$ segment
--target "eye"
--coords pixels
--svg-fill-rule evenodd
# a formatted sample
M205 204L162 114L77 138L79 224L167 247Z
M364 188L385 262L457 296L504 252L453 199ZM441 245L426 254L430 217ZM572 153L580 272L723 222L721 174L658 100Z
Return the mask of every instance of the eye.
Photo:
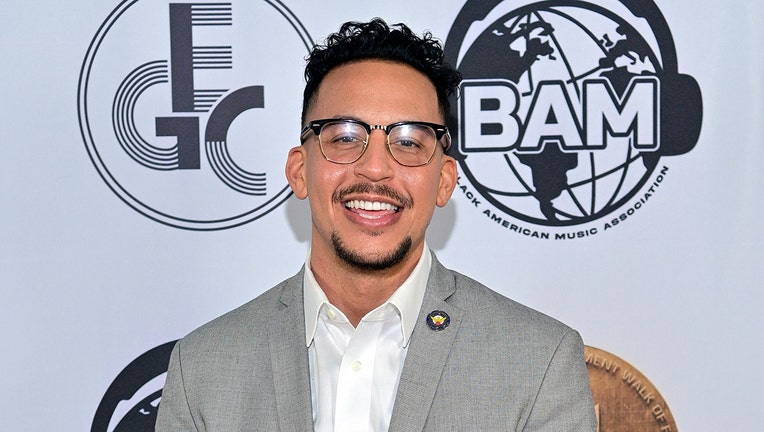
M412 124L405 124L395 127L390 133L390 145L400 151L411 152L419 152L428 150L434 144L435 140L434 133L431 128L422 125Z
M392 146L399 147L403 150L414 150L419 149L423 147L422 143L411 137L396 137L395 140L391 140L390 145Z
M327 142L333 144L350 144L363 143L364 139L362 137L352 134L342 134L339 135L328 137Z
M367 135L365 130L361 127L353 123L340 123L330 123L325 125L321 132L321 138L324 143L332 145L343 146L363 144L365 142Z

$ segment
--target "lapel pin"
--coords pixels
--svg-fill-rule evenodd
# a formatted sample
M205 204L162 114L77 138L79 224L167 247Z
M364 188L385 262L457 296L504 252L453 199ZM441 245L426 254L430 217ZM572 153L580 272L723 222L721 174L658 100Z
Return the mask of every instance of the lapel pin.
M440 331L445 329L450 323L450 318L446 312L435 310L428 315L426 319L427 324L432 330L436 331Z

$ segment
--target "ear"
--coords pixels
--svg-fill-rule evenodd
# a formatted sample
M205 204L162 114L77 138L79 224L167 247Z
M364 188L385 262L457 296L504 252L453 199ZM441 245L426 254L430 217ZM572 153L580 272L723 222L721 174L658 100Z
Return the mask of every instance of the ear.
M288 182L296 197L300 199L305 199L308 195L305 168L306 156L304 146L298 146L290 149L286 163L285 172Z
M441 167L440 180L436 204L440 207L444 207L449 200L455 188L458 174L456 160L450 156L445 155L441 162Z

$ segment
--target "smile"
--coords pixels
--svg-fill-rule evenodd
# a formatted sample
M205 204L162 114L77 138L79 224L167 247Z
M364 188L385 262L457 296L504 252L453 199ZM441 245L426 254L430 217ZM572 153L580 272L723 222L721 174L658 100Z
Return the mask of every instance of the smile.
M346 202L344 204L347 209L355 209L369 211L390 211L397 212L399 208L389 203L376 201L351 200Z

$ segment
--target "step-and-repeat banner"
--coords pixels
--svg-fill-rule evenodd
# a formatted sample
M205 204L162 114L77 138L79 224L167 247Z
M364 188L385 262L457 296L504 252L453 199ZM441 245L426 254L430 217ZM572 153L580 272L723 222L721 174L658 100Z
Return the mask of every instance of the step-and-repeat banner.
M312 47L345 21L384 17L389 23L406 22L419 34L428 29L444 43L446 56L465 76L449 120L461 177L451 202L435 214L428 241L444 264L478 279L503 294L564 321L582 333L601 432L762 430L763 378L757 367L764 361L761 310L764 305L764 151L764 68L760 46L764 40L764 7L760 2L667 0L514 0L384 1L213 0L13 1L2 2L0 141L0 345L0 431L152 431L172 344L196 327L254 297L300 269L309 247L310 223L307 204L292 197L283 173L287 150L298 143L304 58Z

